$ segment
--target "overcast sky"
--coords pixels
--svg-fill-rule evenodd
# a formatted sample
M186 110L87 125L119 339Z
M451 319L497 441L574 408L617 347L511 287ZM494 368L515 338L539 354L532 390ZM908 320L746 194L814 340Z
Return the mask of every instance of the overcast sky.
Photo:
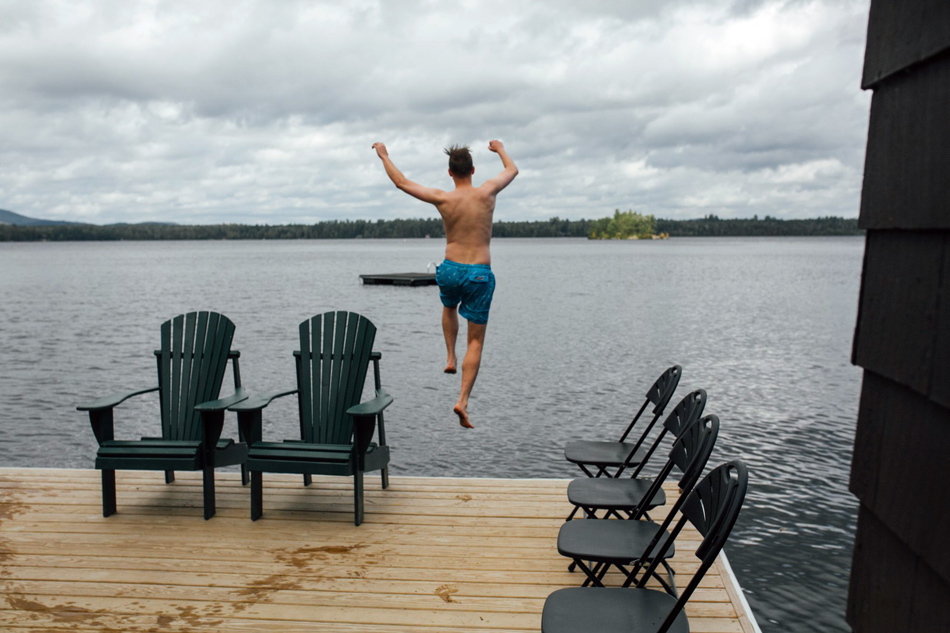
M429 186L452 188L442 148L455 142L472 146L477 184L501 170L500 160L486 149L489 139L502 139L521 174L499 198L495 220L602 217L621 207L668 218L776 216L780 217L857 216L870 96L859 89L869 0L540 0L535 2L372 0L321 2L274 1L0 0L0 207L33 217L102 223L164 220L185 223L292 223L324 220L433 217L435 210L393 188L370 145L385 141L396 165L411 179Z

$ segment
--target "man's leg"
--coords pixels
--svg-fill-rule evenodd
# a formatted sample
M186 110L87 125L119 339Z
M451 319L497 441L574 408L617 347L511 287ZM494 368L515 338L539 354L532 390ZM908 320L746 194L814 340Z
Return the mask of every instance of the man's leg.
M467 411L468 400L478 373L487 325L468 322L467 337L467 348L462 367L462 379L461 394L458 402L454 408L454 412L458 415L460 424L463 428L474 428L469 419Z
M456 344L458 331L458 320L457 307L450 308L443 306L442 323L443 330L447 351L447 362L444 373L455 374L457 370Z

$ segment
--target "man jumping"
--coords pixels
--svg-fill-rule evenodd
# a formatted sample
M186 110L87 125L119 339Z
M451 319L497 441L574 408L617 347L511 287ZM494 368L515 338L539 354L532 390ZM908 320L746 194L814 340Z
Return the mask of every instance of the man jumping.
M449 173L456 187L449 192L423 186L409 180L394 166L383 143L375 143L373 147L382 161L386 172L397 188L416 198L434 205L442 216L446 238L445 260L437 269L436 280L440 289L440 298L443 304L442 324L448 357L444 373L455 374L457 365L456 346L459 313L468 320L467 348L462 365L461 395L454 408L462 428L473 428L467 410L468 402L479 368L491 301L495 285L495 279L490 267L490 244L495 197L519 174L517 168L500 141L492 140L487 147L501 158L505 170L476 188L472 184L474 169L469 147L453 146L445 150L449 157Z

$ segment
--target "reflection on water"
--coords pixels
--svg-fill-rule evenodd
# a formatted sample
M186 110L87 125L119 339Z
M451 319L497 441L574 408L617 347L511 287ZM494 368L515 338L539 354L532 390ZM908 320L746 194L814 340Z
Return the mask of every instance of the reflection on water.
M452 412L460 377L441 374L445 356L436 288L360 287L359 273L422 271L442 254L438 240L349 241L0 244L0 344L0 405L6 416L0 441L0 466L92 467L96 444L85 418L73 406L87 397L152 384L159 323L173 315L196 309L218 310L234 320L245 386L258 392L292 387L296 324L315 313L341 308L363 313L377 324L384 385L397 399L386 415L395 474L508 477L572 477L579 473L563 460L562 447L570 439L618 436L654 378L671 363L683 364L684 376L674 400L700 386L709 392L707 412L719 415L723 428L713 460L745 459L752 471L751 493L727 551L763 631L794 631L806 616L817 631L848 631L843 618L856 510L847 485L861 373L849 363L863 250L862 238L700 238L650 242L591 242L584 240L495 240L492 256L497 282L481 372L469 407L477 430L463 433ZM156 398L150 393L117 410L117 435L132 438L154 433ZM294 437L294 400L286 398L265 412L265 437Z

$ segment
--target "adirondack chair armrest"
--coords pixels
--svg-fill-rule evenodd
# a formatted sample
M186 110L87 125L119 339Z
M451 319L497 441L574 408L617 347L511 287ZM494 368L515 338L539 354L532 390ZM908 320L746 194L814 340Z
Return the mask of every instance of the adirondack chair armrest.
M296 389L293 390L274 392L273 393L249 397L241 402L229 407L229 411L241 413L246 412L259 411L268 406L274 400L278 398L297 393Z
M128 399L135 396L156 391L160 388L156 387L147 388L125 393L121 393L103 397L78 405L76 410L93 412L111 409Z
M238 389L231 396L201 403L195 406L195 410L203 413L208 412L223 411L247 399L250 395L243 389Z
M354 449L358 462L358 467L361 471L365 469L365 455L373 436L377 421L382 422L382 411L393 402L393 397L382 389L376 389L377 396L370 400L351 407L345 411L354 418Z
M372 417L378 415L393 402L393 397L382 389L377 390L377 396L370 400L351 407L345 412L355 418L362 417Z

